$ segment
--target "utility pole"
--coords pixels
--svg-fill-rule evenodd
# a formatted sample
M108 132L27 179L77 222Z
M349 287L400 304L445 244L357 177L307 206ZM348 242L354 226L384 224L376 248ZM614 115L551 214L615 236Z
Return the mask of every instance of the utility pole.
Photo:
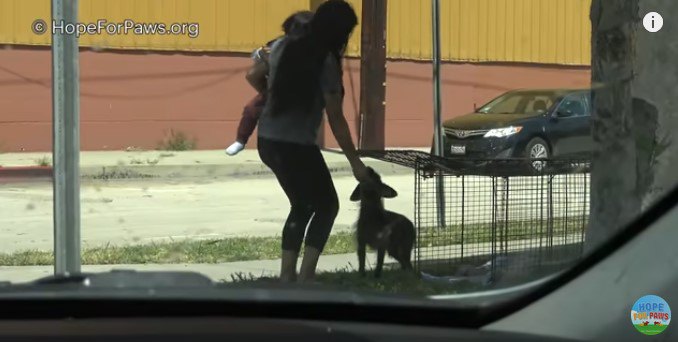
M80 235L79 154L80 150L79 131L79 80L78 41L76 35L57 31L52 31L52 80L53 130L53 199L55 275L78 274L81 270L80 245ZM52 0L52 22L48 27L77 23L78 0Z
M363 0L362 5L361 50L361 66L359 136L359 149L381 150L385 149L385 119L386 65L386 32L387 10L387 0Z

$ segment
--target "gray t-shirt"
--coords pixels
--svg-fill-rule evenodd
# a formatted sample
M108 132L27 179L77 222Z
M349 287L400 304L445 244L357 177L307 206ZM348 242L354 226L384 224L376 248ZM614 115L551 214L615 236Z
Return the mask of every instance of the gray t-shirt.
M316 99L311 112L307 112L303 109L290 109L283 113L278 113L271 115L270 101L268 101L261 115L258 125L258 135L264 138L307 145L316 145L318 132L322 120L322 116L325 108L324 93L340 93L342 88L341 72L337 60L328 54L321 76L321 89L315 93ZM273 44L269 60L269 71L268 84L269 90L273 83L273 79L277 69L280 57L287 40L283 38Z

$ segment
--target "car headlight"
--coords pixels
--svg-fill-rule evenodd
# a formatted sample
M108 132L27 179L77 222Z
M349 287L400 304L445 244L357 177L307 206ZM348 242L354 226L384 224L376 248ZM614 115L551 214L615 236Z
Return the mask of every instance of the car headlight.
M493 129L487 132L484 136L485 138L494 137L499 137L497 138L505 137L518 133L522 130L522 126L512 126L508 127L495 129Z

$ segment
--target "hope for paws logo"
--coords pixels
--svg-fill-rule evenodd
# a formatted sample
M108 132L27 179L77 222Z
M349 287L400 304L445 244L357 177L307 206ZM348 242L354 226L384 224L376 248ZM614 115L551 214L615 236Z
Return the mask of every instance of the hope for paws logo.
M646 295L637 300L633 306L631 312L631 319L633 324L638 331L646 335L654 335L659 334L667 328L670 322L671 316L671 312L668 303L660 297L655 295Z

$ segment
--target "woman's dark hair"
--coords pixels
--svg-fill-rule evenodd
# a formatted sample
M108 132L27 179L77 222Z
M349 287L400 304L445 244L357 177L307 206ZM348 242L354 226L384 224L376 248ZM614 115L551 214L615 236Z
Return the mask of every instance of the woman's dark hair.
M274 114L290 108L299 108L306 111L312 108L320 87L320 78L327 56L331 55L336 58L341 72L341 51L346 45L351 33L357 24L357 16L350 4L343 0L328 0L319 6L307 27L298 34L293 33L287 36L273 80L271 91L271 98Z
M317 42L325 49L330 52L339 54L347 43L353 30L357 24L357 16L350 4L343 0L328 0L318 8L314 17L310 24L310 30L317 38Z
M293 14L286 18L281 27L285 35L293 35L297 36L305 34L309 28L310 22L313 16L313 12L309 11L300 11ZM266 43L266 46L271 47L275 42L279 38L276 38Z

